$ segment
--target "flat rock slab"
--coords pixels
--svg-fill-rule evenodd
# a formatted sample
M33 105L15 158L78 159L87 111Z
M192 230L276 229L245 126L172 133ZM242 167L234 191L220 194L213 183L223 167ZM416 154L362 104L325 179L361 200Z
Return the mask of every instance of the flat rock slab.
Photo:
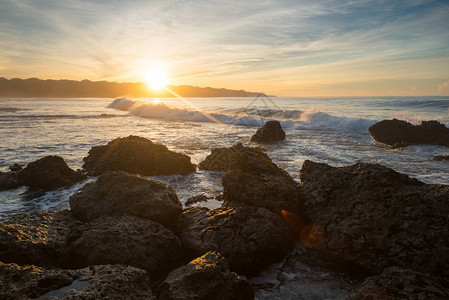
M386 167L375 164L358 164L336 168L325 164L305 161L302 167L300 178L302 182L299 190L305 211L311 222L323 231L324 237L321 244L316 246L333 257L341 258L364 268L373 273L380 273L384 268L394 265L445 276L449 276L449 218L449 186L429 185Z
M77 218L84 221L90 221L102 216L118 216L126 214L133 215L143 218L149 219L162 224L167 227L172 228L175 224L182 211L182 205L178 198L174 189L167 185L147 178L139 175L131 174L124 172L108 172L99 176L98 180L87 184L70 197L69 201L71 209Z
M166 146L154 143L146 138L135 136L130 136L123 138L118 138L105 145L93 147L85 158L83 168L92 176L97 176L107 171L122 171L139 174L147 176L161 175L180 174L195 172L196 166L191 163L191 159L186 155L168 150Z
M62 299L154 299L151 288L150 277L146 271L128 266L118 265L99 265L77 270L47 269L42 268L31 265L22 266L15 264L7 264L0 262L0 294L3 299L35 299L40 297L45 298L56 297Z
M209 252L195 259L183 266L170 272L166 279L159 286L157 292L159 300L187 300L191 299L214 300L250 300L254 299L254 292L251 284L244 278L230 271L229 266L225 258L217 252Z

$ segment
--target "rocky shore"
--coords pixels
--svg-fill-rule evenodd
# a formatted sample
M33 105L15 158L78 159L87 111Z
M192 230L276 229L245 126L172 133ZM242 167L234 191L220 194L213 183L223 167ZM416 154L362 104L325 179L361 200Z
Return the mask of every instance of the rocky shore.
M27 299L56 297L66 299L255 299L255 288L250 280L274 264L283 262L285 269L301 259L332 262L328 267L358 279L359 285L351 291L350 299L444 299L449 297L449 218L449 186L426 184L381 165L360 163L343 167L336 167L306 160L300 169L300 184L277 165L263 151L238 144L229 148L213 149L210 154L198 167L204 170L223 170L223 202L221 207L213 209L202 207L183 208L174 188L141 175L194 172L195 168L186 155L173 152L144 138L132 136L117 139L107 145L94 147L85 159L84 173L71 170L61 158L51 157L29 164L26 168L0 174L2 188L26 184L30 188L52 189L86 179L86 174L99 176L97 180L86 184L69 198L70 210L35 212L14 217L0 224L0 295L5 299ZM305 246L304 252L292 252L299 242Z

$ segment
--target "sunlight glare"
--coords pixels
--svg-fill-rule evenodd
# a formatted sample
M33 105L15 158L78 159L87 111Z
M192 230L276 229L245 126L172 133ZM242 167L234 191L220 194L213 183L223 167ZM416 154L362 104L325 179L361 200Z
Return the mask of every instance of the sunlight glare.
M159 90L165 87L168 83L168 79L165 72L161 69L153 68L154 69L149 69L146 73L144 79L145 83L155 90Z

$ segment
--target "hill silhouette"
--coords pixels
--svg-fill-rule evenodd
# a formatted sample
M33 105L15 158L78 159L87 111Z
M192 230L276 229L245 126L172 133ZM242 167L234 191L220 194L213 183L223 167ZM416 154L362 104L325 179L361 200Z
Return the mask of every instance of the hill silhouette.
M156 97L169 98L176 96L168 90L154 91L149 88L145 83L123 83L103 81L96 81L84 80L80 81L68 80L42 80L37 78L23 79L16 78L8 79L0 77L0 97L9 97L16 98L20 97L27 98L54 98L58 97L65 98L72 98L95 97L99 98L130 97L136 98L143 97ZM167 86L171 91L183 97L253 97L265 94L249 92L242 90L233 90L221 88L199 87L183 85L177 86Z

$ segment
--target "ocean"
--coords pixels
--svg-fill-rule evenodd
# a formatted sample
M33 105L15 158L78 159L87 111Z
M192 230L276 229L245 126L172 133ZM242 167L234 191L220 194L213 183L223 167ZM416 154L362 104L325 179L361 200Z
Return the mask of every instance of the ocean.
M254 98L120 99L95 98L71 99L0 99L0 171L6 171L13 163L26 164L47 155L61 155L73 169L80 169L84 158L91 147L104 144L115 138L136 135L148 138L154 142L164 144L171 150L189 155L196 165L207 156L212 148L229 147L239 142L251 146L257 146L248 140L265 121L274 119L280 121L287 135L285 141L271 145L263 145L271 159L299 182L299 172L305 159L337 166L342 166L358 162L379 163L428 183L449 184L449 163L432 161L434 155L449 155L449 147L421 145L394 150L373 140L367 131L369 127L380 120L395 118L418 124L423 120L437 120L449 126L449 97L373 97L317 98L286 98L261 96ZM317 297L344 298L351 285L340 281L342 277L301 264L290 278L281 266L276 266L261 277L254 280L269 288L258 289L257 299L287 299L299 293L297 280L310 287L321 291L324 283L329 294ZM96 179L91 178L70 188L47 192L29 192L23 187L14 190L0 191L0 220L4 221L17 214L49 209L68 209L68 198L85 183ZM193 174L168 176L150 177L169 184L176 190L182 203L191 197L200 194L214 196L223 191L220 182L222 173L196 170ZM212 208L220 206L220 202L212 200L206 203L198 204ZM294 280L294 288L289 285Z

